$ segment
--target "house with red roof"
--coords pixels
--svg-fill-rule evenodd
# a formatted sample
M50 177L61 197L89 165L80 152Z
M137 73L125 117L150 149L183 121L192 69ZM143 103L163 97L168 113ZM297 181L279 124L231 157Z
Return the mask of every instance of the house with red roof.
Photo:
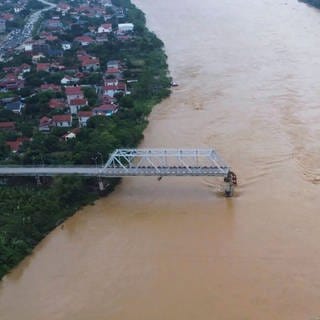
M53 71L63 71L67 68L62 64L60 64L56 62L54 62L50 64L50 70Z
M16 127L16 126L15 122L0 122L0 130L3 131L15 131Z
M6 141L6 143L10 148L11 152L15 153L19 151L20 148L25 141L29 141L30 139L26 137L19 137L14 141Z
M49 102L49 106L51 109L58 110L63 110L66 106L65 102L61 99L51 99Z
M38 63L37 62L36 67L37 72L43 71L48 72L50 71L50 63Z
M53 41L58 40L58 37L54 35L50 32L42 31L39 36L41 41L42 40L49 42Z
M111 97L114 97L115 94L121 92L126 93L126 83L124 82L122 82L117 79L106 79L105 82L104 91L104 95L107 95Z
M91 56L84 51L79 51L77 55L78 60L81 62L81 66L83 71L89 71L93 70L94 71L99 69L100 67L100 62L99 58L92 56Z
M95 71L99 69L100 67L100 62L99 58L98 58L91 56L84 56L80 58L81 64L81 66L83 71Z
M109 78L114 78L120 80L122 79L122 73L123 67L120 62L121 61L115 60L111 60L107 62L107 69L105 72L105 77L111 79Z
M21 73L23 74L31 71L31 66L28 64L25 63L19 66L20 72Z
M69 114L64 114L62 115L54 115L52 118L52 125L56 127L71 127L72 125L72 116Z
M18 90L23 88L24 86L24 80L20 79L13 73L8 73L10 74L6 74L4 78L0 80L0 87L1 87L7 90Z
M14 15L10 13L2 13L0 17L5 20L8 21L13 21L14 19Z
M67 132L67 133L62 136L62 139L66 140L64 141L68 141L68 140L76 138L76 137L80 132L80 128L76 128L72 130Z
M110 116L117 112L118 110L118 106L114 104L104 104L100 106L95 108L93 110L92 109L93 115L97 115Z
M79 127L86 127L87 125L87 121L93 116L93 112L91 111L79 111L78 114Z
M92 39L90 36L83 35L85 36L79 36L74 39L74 41L79 43L83 46L87 46L93 43L94 43L93 37Z
M84 95L81 89L81 87L77 86L67 86L69 87L65 87L65 93L67 97L68 104L70 105L71 100L78 99L83 99L84 97Z
M39 121L39 128L38 126L39 131L44 132L49 132L51 127L53 123L52 119L46 116L42 117Z
M111 33L112 31L112 24L110 23L105 23L98 27L98 33Z
M53 84L42 84L40 87L40 91L42 92L44 91L48 91L61 92L61 86Z
M119 68L115 68L111 67L112 68L107 68L107 70L105 72L105 77L108 79L114 78L115 79L120 80L124 77L122 77L122 72Z
M83 107L87 106L88 105L88 101L86 99L82 98L75 98L77 99L72 99L69 104L70 112L72 114L77 114L79 110Z

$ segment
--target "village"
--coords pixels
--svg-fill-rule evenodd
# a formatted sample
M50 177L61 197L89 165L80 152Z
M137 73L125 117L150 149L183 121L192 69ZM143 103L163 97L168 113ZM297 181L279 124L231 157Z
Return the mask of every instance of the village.
M18 153L25 142L32 140L36 131L46 135L56 128L60 129L60 139L64 140L75 139L91 118L97 116L109 117L118 112L119 108L119 99L126 95L130 95L130 83L136 82L123 77L127 67L125 61L105 57L103 50L103 44L129 42L134 36L134 24L126 20L126 12L124 8L116 6L109 0L100 0L93 2L59 2L54 9L47 11L32 39L28 39L20 47L10 54L0 71L0 133L5 139L5 145L14 153Z

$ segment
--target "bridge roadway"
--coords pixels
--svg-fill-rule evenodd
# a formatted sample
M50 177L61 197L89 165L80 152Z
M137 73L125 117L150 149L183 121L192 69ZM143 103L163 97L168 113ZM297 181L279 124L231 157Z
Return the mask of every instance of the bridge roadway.
M154 167L152 166L146 167L114 168L109 168L93 166L25 166L21 167L15 166L0 166L0 176L51 176L68 175L89 176L112 177L141 176L209 176L226 177L229 171L229 167L220 167L216 166L192 167L191 166L185 167L178 167L174 166L168 167Z
M96 154L101 156L101 164L98 166L98 155L94 158L96 166L0 166L0 177L17 176L33 176L37 177L48 176L89 176L98 177L100 191L105 189L101 178L106 177L150 176L156 176L160 177L169 176L208 176L223 177L226 184L225 194L229 197L233 195L233 188L237 183L235 175L213 149L116 149L105 164L103 164L102 154Z
M68 175L88 176L109 177L142 176L214 176L227 177L231 170L213 149L116 149L110 156L107 162L103 164L102 154L96 154L101 156L101 164L98 166L98 157L93 158L95 161L95 166L20 166L0 166L0 176L45 176Z

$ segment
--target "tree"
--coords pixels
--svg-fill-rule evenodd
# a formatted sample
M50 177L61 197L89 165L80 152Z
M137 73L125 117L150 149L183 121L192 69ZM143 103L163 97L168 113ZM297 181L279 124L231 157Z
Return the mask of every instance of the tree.
M120 100L119 99L119 103L122 108L131 109L134 107L134 100L131 96L127 95L128 96L122 96Z
M90 72L88 76L84 77L81 81L81 84L96 85L100 85L102 82L102 74L98 72Z
M91 87L87 87L83 88L84 95L88 101L88 102L90 106L94 106L96 105L98 101L98 97L95 89Z
M98 115L100 116L95 116L90 118L87 123L87 127L90 128L94 129L103 128L107 127L108 123L108 120L106 116Z
M8 145L7 145L5 141L5 137L4 135L0 133L0 160L4 160L9 154L10 153L10 149Z

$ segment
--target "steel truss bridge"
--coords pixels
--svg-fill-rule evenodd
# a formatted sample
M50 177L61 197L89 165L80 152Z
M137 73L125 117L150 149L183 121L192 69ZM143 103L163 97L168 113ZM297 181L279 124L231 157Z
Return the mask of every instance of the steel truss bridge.
M91 166L48 166L44 165L40 166L0 166L0 176L33 176L37 177L46 176L71 175L105 177L149 176L156 176L160 177L169 176L208 176L223 177L228 186L225 192L230 189L232 194L232 186L236 184L236 178L231 169L219 156L214 149L117 149L111 155L107 163L98 165L96 157L96 164Z

